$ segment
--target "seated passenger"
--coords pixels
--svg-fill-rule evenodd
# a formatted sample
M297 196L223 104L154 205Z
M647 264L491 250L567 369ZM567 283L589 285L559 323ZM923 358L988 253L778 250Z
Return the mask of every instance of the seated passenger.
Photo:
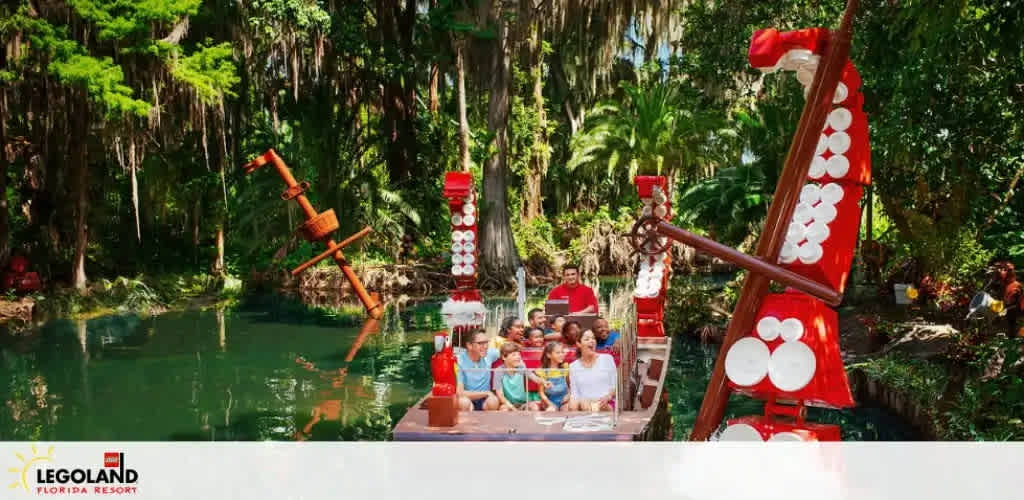
M526 382L526 376L538 383L544 383L541 379L528 371L523 363L518 343L506 342L500 349L501 356L504 362L494 373L493 388L500 403L499 410L506 411L528 410L535 411L539 409L537 403L528 401Z
M509 316L503 320L497 336L491 339L489 347L499 349L506 341L511 341L520 345L523 341L524 326L522 320L513 316Z
M531 398L536 397L539 401L540 410L548 411L568 410L572 398L569 396L568 369L567 365L564 361L565 357L565 348L560 342L548 342L545 346L541 359L541 367L535 373L545 382L539 385L539 393L530 393Z
M540 328L532 327L527 331L527 339L524 346L527 347L544 347L545 343L544 338L544 332Z
M457 392L460 410L465 411L497 410L499 406L499 399L490 391L491 385L491 366L499 357L498 349L487 349L488 342L485 330L478 330L472 334L465 351L459 353L457 357Z
M595 348L598 350L611 349L615 346L620 336L619 332L610 330L609 321L601 317L599 317L594 320L592 328L597 342Z
M528 323L530 327L541 328L543 329L546 325L546 318L542 309L534 308L529 311L527 315Z
M596 338L591 330L587 330L582 336L580 343L580 351L579 358L569 365L570 392L572 396L571 409L575 411L607 411L613 409L615 402L617 370L612 355L596 353Z
M562 333L562 341L565 346L569 348L577 348L580 337L582 333L582 327L580 323L576 321L570 321L566 323Z
M555 316L551 321L549 328L545 332L545 341L562 341L562 333L566 321L563 316Z

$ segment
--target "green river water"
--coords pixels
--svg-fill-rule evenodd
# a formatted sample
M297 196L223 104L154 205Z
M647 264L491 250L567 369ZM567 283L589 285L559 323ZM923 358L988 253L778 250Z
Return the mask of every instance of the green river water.
M305 427L313 440L386 440L406 409L426 393L430 387L429 358L432 353L432 332L444 327L439 314L440 299L423 299L390 306L378 332L366 336L350 362L346 360L359 336L362 318L308 307L297 301L275 297L252 297L232 309L178 312L143 318L133 315L108 316L85 321L55 320L17 336L2 334L0 345L0 440L50 441L55 440L292 440ZM685 438L698 410L717 350L688 338L676 337L667 385L676 440ZM863 407L847 411L811 410L810 420L842 424L845 440L912 440L917 434L903 422L879 409ZM735 396L728 409L728 416L760 413L759 402ZM512 299L488 300L488 307L512 308ZM314 411L324 416L310 427Z

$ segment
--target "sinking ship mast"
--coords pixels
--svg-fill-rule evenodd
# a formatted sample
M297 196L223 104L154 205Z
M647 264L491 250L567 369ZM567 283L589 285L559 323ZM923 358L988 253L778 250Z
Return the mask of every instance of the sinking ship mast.
M249 174L268 164L272 165L287 186L280 196L285 201L294 200L300 206L307 221L299 227L300 234L310 242L322 242L329 248L290 272L292 276L297 276L310 267L329 257L333 259L349 282L371 318L379 319L383 316L384 308L376 293L369 294L341 251L344 247L362 238L372 231L371 227L366 227L337 244L330 235L339 229L340 225L333 209L318 213L303 193L311 187L307 181L298 182L282 159L273 149L268 149L265 153L242 167L245 173Z
M647 255L663 253L672 239L742 267L748 271L690 439L706 441L721 424L730 392L735 391L765 400L765 415L732 420L723 435L731 430L742 439L800 439L839 440L839 427L805 422L805 406L846 407L854 405L839 352L837 314L830 307L840 303L857 239L860 212L858 203L870 176L870 157L859 75L848 59L857 0L848 0L839 29L834 31L819 28L783 33L770 29L755 32L750 49L751 64L765 71L794 70L807 89L807 100L789 150L761 236L753 256L689 232L654 216L639 219L630 234L634 248ZM768 294L771 280L789 287L785 294Z

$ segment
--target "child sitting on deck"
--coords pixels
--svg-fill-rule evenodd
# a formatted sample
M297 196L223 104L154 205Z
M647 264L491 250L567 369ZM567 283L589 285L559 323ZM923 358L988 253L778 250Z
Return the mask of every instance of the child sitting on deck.
M544 411L556 411L569 408L568 368L565 361L566 349L560 342L550 342L545 345L541 358L541 368L535 372L544 382L539 384L539 393L530 393L531 399L535 397L539 400L540 405Z
M528 371L523 363L519 345L513 342L505 342L499 350L504 363L494 371L493 388L500 402L499 410L508 411L523 410L538 411L539 407L536 402L528 402L526 382L526 376L538 384L544 384L543 380Z

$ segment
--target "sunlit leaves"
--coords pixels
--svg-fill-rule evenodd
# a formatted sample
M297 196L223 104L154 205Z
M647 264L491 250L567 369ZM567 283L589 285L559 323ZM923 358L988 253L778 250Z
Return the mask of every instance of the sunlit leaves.
M211 46L201 46L191 54L171 61L171 76L191 86L203 102L211 103L221 98L225 95L236 96L232 89L240 81L233 59L232 48L229 41Z

